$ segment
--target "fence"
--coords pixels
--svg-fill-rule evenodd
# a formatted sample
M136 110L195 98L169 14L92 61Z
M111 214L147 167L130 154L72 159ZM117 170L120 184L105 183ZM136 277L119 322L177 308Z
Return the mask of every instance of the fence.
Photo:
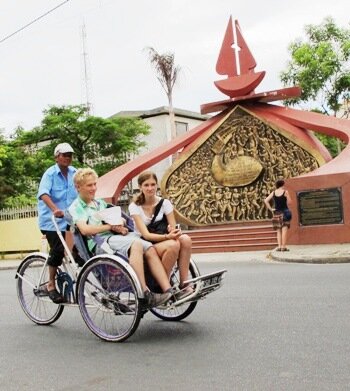
M0 210L0 221L13 220L22 219L26 218L37 217L38 215L37 209L37 205L28 205L30 206L26 206L18 208L9 208Z

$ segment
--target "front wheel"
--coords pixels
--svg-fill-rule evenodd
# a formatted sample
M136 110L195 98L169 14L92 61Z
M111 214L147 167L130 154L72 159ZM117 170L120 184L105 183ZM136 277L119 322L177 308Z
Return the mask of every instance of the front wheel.
M120 342L125 340L133 334L139 325L142 313L138 297L136 286L132 276L124 265L113 259L105 258L97 258L86 264L79 279L77 290L77 294L80 311L84 321L89 329L97 336L104 340L114 342Z
M53 303L46 294L46 296L40 295L40 287L44 287L49 280L48 267L45 263L46 259L40 255L34 255L27 258L20 266L16 276L17 280L17 295L21 306L24 312L30 320L40 325L48 325L53 323L58 320L64 310L64 306Z
M181 305L168 308L152 308L150 311L157 317L163 320L170 321L180 321L184 319L190 315L193 311L197 305L197 301L192 302L185 302ZM188 280L199 276L199 272L197 267L195 263L191 260L189 267L189 273ZM174 268L170 278L173 285L179 285L180 281L179 272L177 268Z

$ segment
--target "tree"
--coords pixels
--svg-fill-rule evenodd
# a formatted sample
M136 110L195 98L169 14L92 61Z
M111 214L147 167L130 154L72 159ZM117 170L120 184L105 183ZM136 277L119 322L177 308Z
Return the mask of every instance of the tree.
M76 166L91 165L101 175L121 164L127 162L127 153L136 153L145 143L141 140L142 136L149 134L149 126L140 118L114 117L106 119L100 117L88 116L88 108L84 105L75 105L73 106L53 106L44 111L44 116L41 125L28 132L21 131L18 135L17 143L31 148L38 151L52 160L53 151L56 145L61 142L69 142L72 146L75 152Z
M166 93L168 100L169 110L169 114L171 130L171 137L173 140L176 136L175 116L174 111L172 94L173 96L173 88L178 78L179 73L181 69L179 66L175 66L174 60L175 56L173 53L169 53L159 54L153 47L149 47L145 49L148 51L149 59L155 70L159 81L162 87Z
M344 117L348 118L349 113L350 93L350 29L341 28L336 26L334 21L331 17L327 17L319 26L309 25L305 26L305 31L307 38L306 43L299 39L289 45L289 52L291 57L286 70L281 73L281 80L285 85L298 85L302 88L302 93L300 97L292 99L286 102L287 105L295 105L301 103L309 103L315 111L319 111L324 114Z
M14 145L13 142L5 140L0 134L0 208L18 206L24 203L27 205L35 202L35 199L33 189L33 181L30 172L34 170L33 162L24 149Z
M76 167L91 166L101 175L127 161L129 153L136 153L145 143L141 140L142 136L149 134L149 126L142 119L122 117L116 117L105 119L99 117L87 116L87 107L79 105L75 106L53 106L44 111L44 117L40 125L28 132L19 127L15 130L9 141L0 134L0 208L26 205L36 202L36 196L38 183L44 171L53 164L53 152L56 145L62 142L69 142L75 150L74 164Z

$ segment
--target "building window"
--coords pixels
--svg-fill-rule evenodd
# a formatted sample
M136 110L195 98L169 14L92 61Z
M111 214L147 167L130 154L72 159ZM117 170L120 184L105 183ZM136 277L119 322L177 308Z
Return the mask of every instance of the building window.
M185 134L188 130L188 123L176 121L175 120L176 132L178 136L181 135Z

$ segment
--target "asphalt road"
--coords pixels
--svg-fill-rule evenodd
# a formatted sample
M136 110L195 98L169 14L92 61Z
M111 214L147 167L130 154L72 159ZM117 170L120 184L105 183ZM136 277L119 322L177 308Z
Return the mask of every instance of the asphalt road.
M350 390L350 264L321 265L273 263L256 259L230 263L220 262L199 264L202 273L224 268L228 269L223 287L206 298L186 320L178 323L170 323L159 320L149 313L145 316L135 334L123 344L104 343L88 331L77 308L66 308L61 318L53 326L37 326L27 319L18 304L15 287L14 270L0 270L0 343L1 347L0 368L0 390L7 390L127 390L256 390L263 391L304 390Z

